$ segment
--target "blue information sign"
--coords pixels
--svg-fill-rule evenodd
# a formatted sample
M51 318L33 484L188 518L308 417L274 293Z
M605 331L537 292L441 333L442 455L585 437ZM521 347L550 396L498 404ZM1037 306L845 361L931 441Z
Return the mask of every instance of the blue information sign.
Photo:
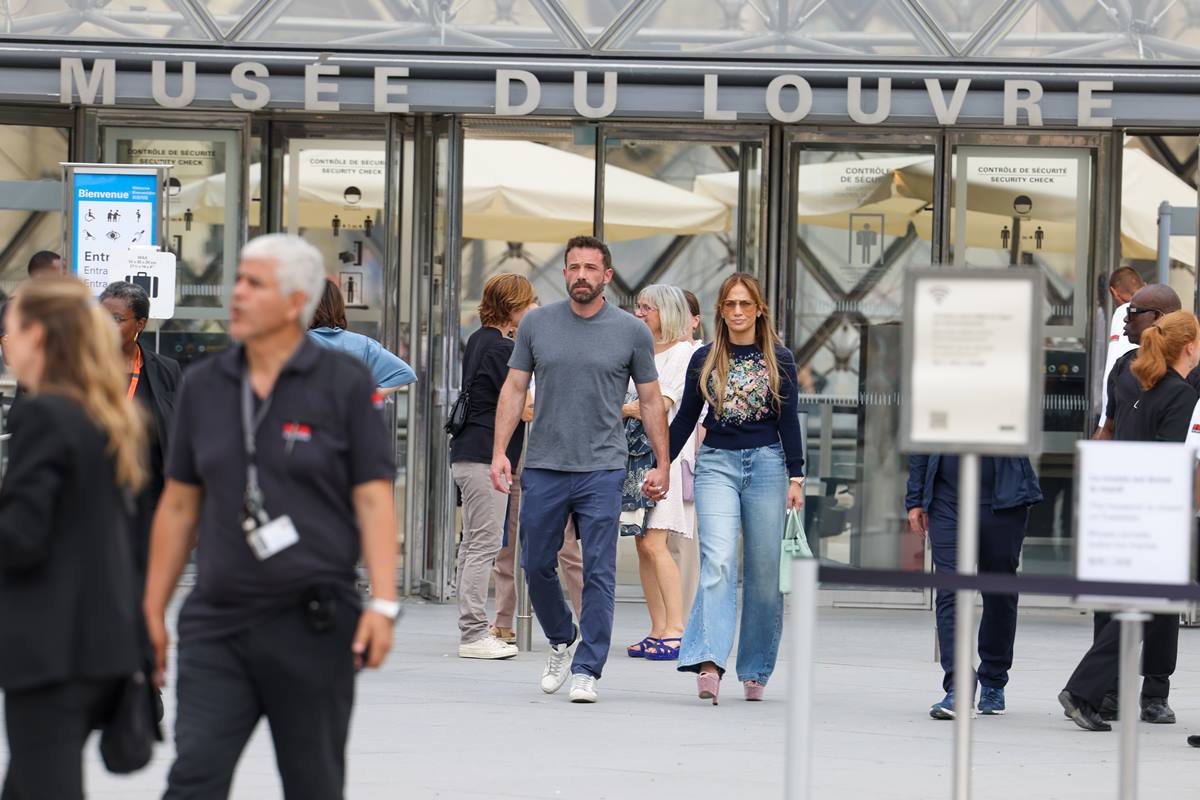
M127 251L132 247L157 245L159 237L159 173L126 171L85 171L78 169L73 173L71 269L92 288L99 292L107 285L108 263L113 253Z

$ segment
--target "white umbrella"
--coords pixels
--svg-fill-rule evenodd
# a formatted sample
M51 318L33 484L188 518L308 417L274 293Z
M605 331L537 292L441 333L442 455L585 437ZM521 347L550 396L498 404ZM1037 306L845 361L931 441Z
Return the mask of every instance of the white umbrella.
M594 166L593 160L535 142L475 139L465 141L462 232L464 238L524 242L561 242L571 236L592 231ZM615 242L662 234L685 235L728 231L731 223L730 209L719 201L619 167L605 167L605 239ZM335 214L346 227L360 227L364 216L378 216L383 204L383 151L304 150L299 168L299 223L301 227L328 227ZM194 221L218 224L223 221L226 176L222 174L186 184L170 202L174 218L190 209ZM249 177L251 197L260 197L260 166L252 164ZM283 168L286 174L290 165L285 157ZM257 213L257 204L252 204L251 217Z

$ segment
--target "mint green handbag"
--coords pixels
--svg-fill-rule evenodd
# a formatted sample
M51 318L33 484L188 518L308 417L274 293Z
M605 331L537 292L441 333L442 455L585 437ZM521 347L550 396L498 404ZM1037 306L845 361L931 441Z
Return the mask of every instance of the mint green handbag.
M779 574L779 587L781 593L786 594L790 592L792 587L792 561L796 558L814 558L808 544L801 511L789 510L784 536L781 545L781 550Z

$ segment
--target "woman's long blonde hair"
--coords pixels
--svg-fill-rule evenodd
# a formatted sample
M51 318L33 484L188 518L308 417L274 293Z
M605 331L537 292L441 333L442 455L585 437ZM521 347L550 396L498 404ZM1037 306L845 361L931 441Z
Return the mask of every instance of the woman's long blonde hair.
M115 475L118 483L132 490L140 489L145 479L144 454L147 436L143 415L135 403L127 397L128 385L116 329L110 314L96 303L89 288L75 278L65 277L27 283L15 292L15 302L22 330L37 322L44 330L44 366L38 389L38 394L55 394L67 397L79 404L94 424L107 435L109 452L115 463Z
M767 372L770 392L776 413L780 413L781 407L780 392L780 372L774 346L781 342L773 326L760 284L754 276L744 273L735 273L723 282L718 294L714 324L714 336L712 346L701 369L699 384L703 397L718 416L722 413L723 403L727 386L731 345L728 328L722 314L722 305L734 287L740 285L746 288L759 313L755 328L755 344L761 351Z
M1193 313L1185 311L1175 311L1164 316L1141 334L1138 354L1130 368L1144 390L1148 390L1159 382L1179 357L1188 344L1195 342L1200 338L1200 324Z

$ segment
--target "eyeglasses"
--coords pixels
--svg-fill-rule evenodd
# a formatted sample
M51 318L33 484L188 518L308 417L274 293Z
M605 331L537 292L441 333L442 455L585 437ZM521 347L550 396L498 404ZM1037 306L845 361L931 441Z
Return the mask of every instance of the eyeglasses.
M756 303L751 300L741 300L729 299L722 302L721 307L726 311L733 311L737 309L752 310L756 308Z
M1152 308L1143 308L1130 305L1127 309L1126 320L1132 317L1140 314L1149 312L1154 313L1156 317L1163 316L1165 312L1161 310Z
M635 311L644 315L655 312L659 310L657 307L643 303L638 303L635 307Z

